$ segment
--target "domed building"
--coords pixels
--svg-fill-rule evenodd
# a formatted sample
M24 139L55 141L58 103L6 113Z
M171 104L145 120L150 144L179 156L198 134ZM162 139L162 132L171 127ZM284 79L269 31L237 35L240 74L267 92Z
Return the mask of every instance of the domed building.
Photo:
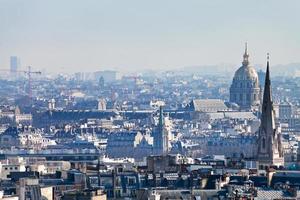
M230 90L230 101L231 103L235 103L239 105L240 109L247 110L251 109L254 107L258 106L260 103L260 87L259 82L258 75L254 67L250 66L249 59L249 55L247 49L247 45L246 43L245 52L243 58L242 66L235 72Z

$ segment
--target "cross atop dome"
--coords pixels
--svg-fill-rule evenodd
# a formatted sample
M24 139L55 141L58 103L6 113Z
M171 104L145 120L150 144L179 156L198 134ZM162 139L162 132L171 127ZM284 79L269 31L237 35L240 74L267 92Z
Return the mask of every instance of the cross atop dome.
M247 43L246 41L245 46L245 52L243 56L243 63L242 61L243 66L248 66L249 64L249 57Z

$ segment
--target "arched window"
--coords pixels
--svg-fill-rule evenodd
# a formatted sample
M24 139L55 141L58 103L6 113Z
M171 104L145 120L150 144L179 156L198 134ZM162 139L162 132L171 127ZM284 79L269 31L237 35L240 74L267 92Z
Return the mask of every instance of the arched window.
M263 149L265 149L266 144L265 143L265 137L264 139L263 137L262 142Z

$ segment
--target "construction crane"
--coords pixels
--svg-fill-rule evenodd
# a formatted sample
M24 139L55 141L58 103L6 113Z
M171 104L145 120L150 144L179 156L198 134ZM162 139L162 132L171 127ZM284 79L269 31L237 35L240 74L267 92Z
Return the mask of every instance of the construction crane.
M32 96L32 76L30 75L35 74L41 75L40 74L42 73L39 71L31 71L31 66L28 66L28 70L27 71L23 70L19 70L13 71L5 69L1 69L0 71L8 71L14 73L18 73L18 72L26 74L28 78L28 95L31 102Z
M28 91L29 89L28 94L30 101L32 98L32 79L31 75L33 74L37 74L39 75L42 73L39 71L31 71L31 66L28 66L28 71L23 71L23 73L25 73L28 77Z

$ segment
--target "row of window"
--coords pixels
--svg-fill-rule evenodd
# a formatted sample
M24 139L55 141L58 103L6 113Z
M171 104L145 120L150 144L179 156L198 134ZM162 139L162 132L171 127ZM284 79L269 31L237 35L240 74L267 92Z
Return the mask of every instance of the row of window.
M242 87L246 88L244 87L249 88L255 87L255 83L251 82L246 82L246 84L243 80L243 82L237 82L233 83L233 86L236 88L244 88Z
M231 94L231 101L234 102L238 102L246 100L246 101L250 102L251 100L251 94L245 94L245 95L242 93L238 94ZM258 100L258 96L260 95L254 94L253 95L253 100L256 101Z
M18 170L18 167L11 167L7 168L9 167L4 167L4 170L9 170L7 169L11 170L15 169L13 170Z

